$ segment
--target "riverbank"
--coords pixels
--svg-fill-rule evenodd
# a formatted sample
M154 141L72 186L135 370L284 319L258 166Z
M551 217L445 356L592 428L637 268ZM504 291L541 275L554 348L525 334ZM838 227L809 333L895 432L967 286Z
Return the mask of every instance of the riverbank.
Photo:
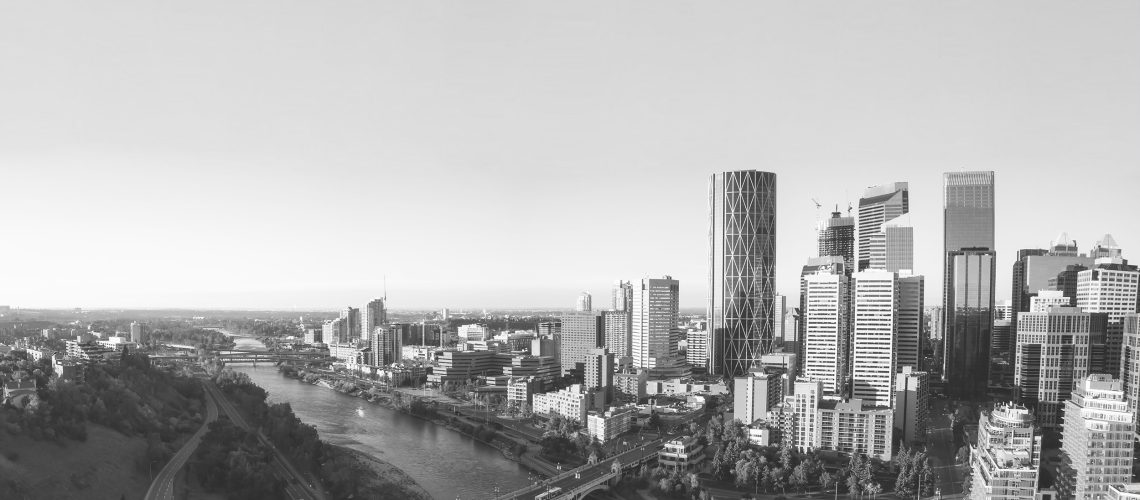
M346 492L358 498L389 499L431 500L432 496L412 478L399 468L385 461L358 450L338 445L326 445L327 452L331 455L325 467L337 469L337 473L350 475L359 478L357 490L352 492Z
M497 424L485 425L461 415L453 415L443 414L433 409L414 404L410 401L395 401L391 394L372 390L362 390L354 383L348 387L340 380L330 380L318 373L300 372L285 369L279 371L283 376L304 383L330 389L340 394L365 400L373 404L430 422L437 426L445 428L496 449L507 459L521 465L531 472L544 476L556 473L553 467L545 467L531 457L529 461L523 455L534 446L532 443L509 436L502 432L502 426Z

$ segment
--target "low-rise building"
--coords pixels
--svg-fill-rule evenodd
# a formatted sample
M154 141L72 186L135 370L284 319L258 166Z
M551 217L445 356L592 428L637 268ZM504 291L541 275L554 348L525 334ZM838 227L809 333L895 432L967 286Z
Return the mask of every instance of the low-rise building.
M889 408L875 406L858 398L854 398L846 401L826 398L821 400L818 410L820 426L820 449L838 451L844 453L861 453L885 461L892 460L893 411Z
M28 359L34 362L38 362L45 358L49 359L56 353L52 350L45 347L28 347L26 350Z
M1108 486L1108 500L1140 500L1140 483L1130 483L1128 484L1114 484Z
M104 360L107 354L112 353L112 351L94 342L86 342L82 343L76 340L66 340L67 351L67 355L72 358L84 362L91 362Z
M614 374L614 382L615 392L617 396L629 399L640 400L647 397L647 392L648 372L643 370L635 372L623 372Z
M3 402L19 409L23 409L29 400L36 395L37 388L35 379L28 378L28 379L10 381L5 383L3 387Z
M699 467L705 461L704 445L703 447L695 436L683 436L664 443L663 447L658 453L658 463L667 469L684 471Z
M611 408L605 412L593 411L588 412L587 419L587 429L590 436L605 444L616 437L629 431L634 410L630 408Z
M461 382L473 379L479 376L494 375L502 375L502 363L496 359L497 353L490 351L467 351L445 350L436 353L435 361L436 365L427 379L429 383L437 385L450 381Z
M533 404L533 396L541 391L544 384L541 380L533 376L526 377L511 377L507 386L507 398L508 402L516 402L520 404Z
M714 395L719 395L728 393L728 388L722 381L710 382L703 382L685 378L673 378L671 379L659 379L647 380L646 385L646 393L648 396L661 395L684 395L692 393L704 393Z
M579 422L585 422L589 410L602 407L604 403L604 394L586 389L580 384L575 384L570 387L559 391L537 394L532 395L532 404L533 412L537 414L554 415Z

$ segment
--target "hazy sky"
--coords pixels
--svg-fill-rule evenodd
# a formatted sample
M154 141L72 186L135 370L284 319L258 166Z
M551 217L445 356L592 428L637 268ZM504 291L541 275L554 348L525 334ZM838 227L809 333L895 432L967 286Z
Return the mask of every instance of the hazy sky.
M1044 246L1064 229L1086 249L1105 232L1113 233L1128 257L1140 260L1140 90L1140 1L695 2L304 1L72 2L0 0L0 304L27 307L334 307L379 295L386 274L391 307L572 306L579 291L590 290L604 307L612 281L670 274L681 281L683 307L703 306L706 293L707 177L717 171L754 168L778 173L778 288L796 294L799 268L815 250L813 197L828 205L856 201L866 185L910 181L918 273L927 274L928 305L940 300L942 171L996 170L999 298L1009 297L1011 255L1019 248Z

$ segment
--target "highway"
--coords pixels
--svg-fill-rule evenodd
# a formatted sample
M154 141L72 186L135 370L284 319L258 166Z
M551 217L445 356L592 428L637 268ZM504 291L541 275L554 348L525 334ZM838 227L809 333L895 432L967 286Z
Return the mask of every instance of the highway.
M167 463L154 479L144 498L148 500L173 500L173 483L177 474L193 454L207 431L209 424L216 420L219 415L218 407L208 389L205 393L206 407L206 417L200 428Z
M325 500L325 496L321 491L309 486L307 479L290 464L285 456L263 435L258 431L251 428L233 405L217 387L211 382L206 382L206 388L214 395L222 410L234 424L250 432L255 433L259 440L274 452L274 464L278 476L286 481L286 492L291 499L298 500Z

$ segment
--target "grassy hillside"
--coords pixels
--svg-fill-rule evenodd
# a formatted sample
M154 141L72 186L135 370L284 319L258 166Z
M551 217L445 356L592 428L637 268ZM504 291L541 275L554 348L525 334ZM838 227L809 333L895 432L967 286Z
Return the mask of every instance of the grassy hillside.
M0 430L0 499L135 499L142 498L150 483L145 466L140 467L140 461L144 462L147 451L147 440L141 437L129 437L101 425L88 424L86 442L68 440L57 442L36 440L26 435L14 436Z

